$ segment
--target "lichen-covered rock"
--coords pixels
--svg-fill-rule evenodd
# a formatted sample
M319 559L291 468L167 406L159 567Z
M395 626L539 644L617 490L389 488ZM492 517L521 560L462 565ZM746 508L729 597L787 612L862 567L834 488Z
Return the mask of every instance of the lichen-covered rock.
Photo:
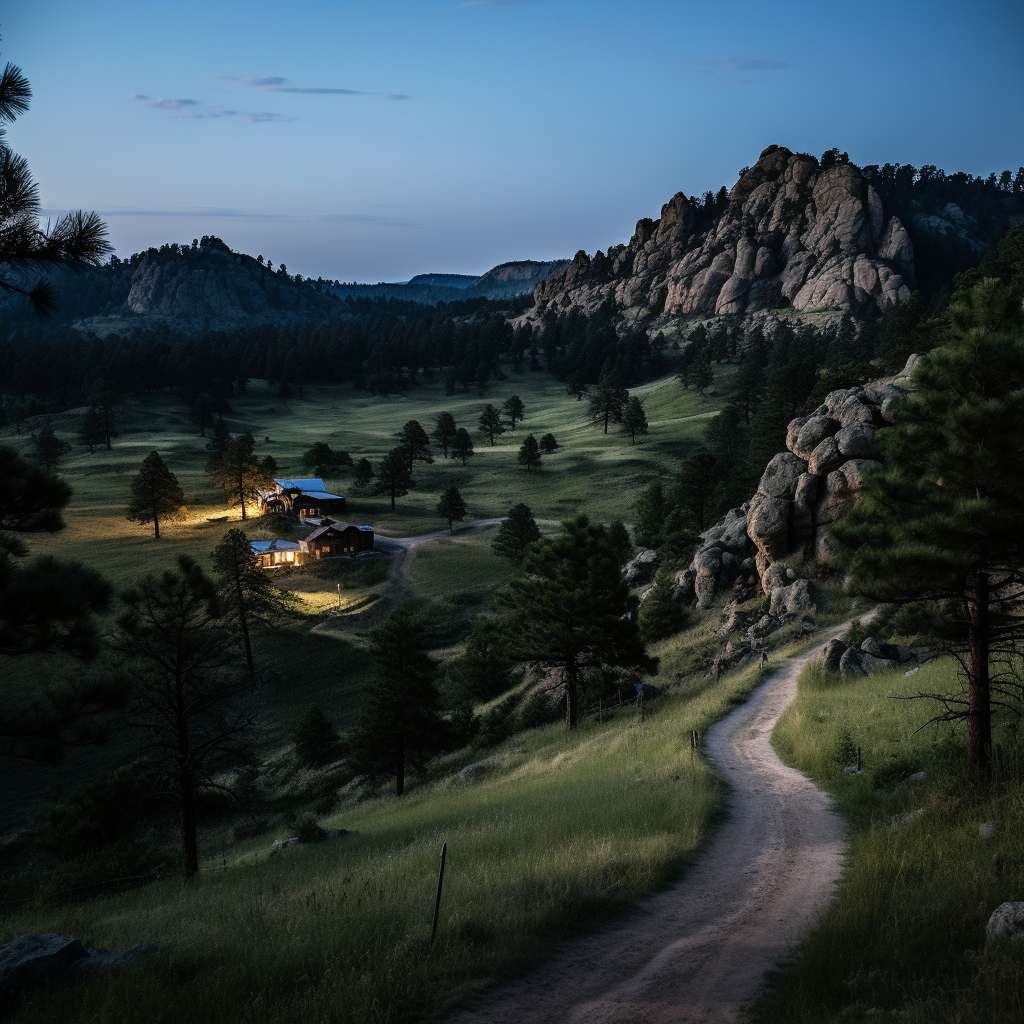
M849 647L840 639L836 638L832 638L825 643L822 649L820 656L821 663L826 670L832 672L839 672L841 660Z
M852 677L864 677L878 672L890 670L898 666L897 662L886 659L880 659L857 648L850 648L842 655L839 665L839 670L842 675Z
M630 586L636 586L650 581L655 575L659 562L659 557L656 551L649 549L641 551L623 567L623 577Z
M1024 943L1024 901L1010 901L1002 904L993 911L986 926L986 945L1007 941L1018 943Z
M812 613L824 606L825 595L817 585L807 579L799 579L789 585L772 589L770 599L770 614L777 617L787 616L797 617Z

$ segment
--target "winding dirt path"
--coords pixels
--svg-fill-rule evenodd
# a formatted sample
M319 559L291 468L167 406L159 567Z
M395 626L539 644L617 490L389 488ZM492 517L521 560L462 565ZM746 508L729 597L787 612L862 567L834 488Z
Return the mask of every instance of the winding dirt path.
M456 1018L455 1024L706 1024L737 1021L739 1008L758 992L764 973L792 952L828 902L841 869L846 832L828 797L800 773L783 765L770 747L770 734L781 713L795 696L797 676L816 649L783 662L747 701L710 729L704 741L707 758L728 782L731 791L728 816L676 885L647 899L625 921L565 946L540 968L490 995L475 1009Z

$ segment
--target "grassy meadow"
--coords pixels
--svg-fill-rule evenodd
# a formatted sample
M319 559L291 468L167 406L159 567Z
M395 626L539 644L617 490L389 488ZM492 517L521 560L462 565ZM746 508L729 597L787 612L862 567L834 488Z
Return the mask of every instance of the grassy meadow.
M589 718L574 735L555 725L524 732L481 755L468 750L443 759L402 801L385 795L361 801L351 795L322 824L350 830L343 838L268 855L272 834L231 846L225 867L216 848L193 883L164 880L129 893L49 910L27 910L0 922L0 940L29 931L58 930L113 949L153 941L162 952L126 974L23 1003L14 1021L169 1022L192 1019L208 1022L392 1022L437 1019L547 953L554 943L623 909L628 902L669 882L699 846L719 812L720 782L689 744L689 730L701 730L745 698L761 677L755 665L712 682L705 674L684 673L686 645L705 643L714 623L710 616L683 636L660 645L662 697L648 703L641 720L632 708L600 723ZM445 840L449 855L437 942L429 944L438 855ZM469 783L458 779L458 770L480 756L484 770Z
M350 474L327 480L327 485L348 497L348 520L372 524L381 538L415 536L447 529L435 510L440 491L452 481L461 489L472 520L499 517L515 502L527 501L543 528L553 530L560 520L584 511L599 522L628 517L637 490L659 475L669 474L722 404L717 397L702 398L668 376L633 390L645 400L651 433L634 445L613 426L607 436L587 419L586 402L575 402L549 373L532 371L495 384L484 397L474 393L445 396L441 384L423 385L404 395L377 398L347 386L305 387L303 396L283 400L264 382L253 380L244 395L233 397L226 419L232 430L251 430L261 453L274 455L282 476L302 476L301 454L318 439L377 464L407 420L418 419L429 433L439 412L448 409L473 435L477 453L465 467L437 455L434 465L416 464L416 486L391 513L389 500L353 490ZM190 421L187 407L172 393L158 393L126 400L116 413L118 434L111 450L90 454L77 442L77 414L54 417L55 431L75 448L59 469L75 491L65 515L68 528L55 535L29 535L29 551L80 560L98 569L119 591L146 573L164 569L182 552L204 562L229 527L243 525L252 540L276 536L255 518L243 523L205 472L206 443ZM402 566L397 589L384 584L382 567L340 560L299 569L275 570L275 578L301 596L303 616L259 640L261 665L269 671L264 693L269 718L285 723L306 706L317 703L342 730L352 724L369 668L364 646L365 632L397 598L423 598L440 648L446 650L460 638L470 617L486 608L495 589L509 578L510 565L489 550L494 530L458 531L454 535L416 545ZM0 808L0 832L23 823L41 801L125 760L124 747L116 741L106 747L70 751L56 768L14 763L6 768L10 785ZM151 530L123 519L131 481L144 457L156 448L178 478L189 502L183 520L162 525L159 542ZM70 666L62 658L0 659L7 693L27 693ZM483 404L500 404L515 393L526 403L527 421L490 444L476 428ZM554 433L561 447L532 474L516 464L517 450L527 432ZM30 437L6 428L0 440L26 450ZM732 369L717 369L722 390ZM338 609L338 582L342 585L342 609Z
M777 725L773 741L781 757L831 792L851 826L851 848L835 899L795 960L775 977L772 990L750 1009L753 1024L785 1021L800 1024L871 1021L883 1016L909 1024L994 1024L1024 1019L1024 981L1020 950L985 949L984 929L990 914L1003 901L1024 899L1024 753L1015 728L997 719L995 727L996 758L991 781L968 771L963 730L927 724L940 708L934 701L892 699L922 692L949 692L958 688L952 661L928 662L908 679L901 671L845 682L811 664L801 678L798 696ZM845 773L860 746L864 768L860 776ZM995 821L1000 829L993 839L981 838L980 824Z

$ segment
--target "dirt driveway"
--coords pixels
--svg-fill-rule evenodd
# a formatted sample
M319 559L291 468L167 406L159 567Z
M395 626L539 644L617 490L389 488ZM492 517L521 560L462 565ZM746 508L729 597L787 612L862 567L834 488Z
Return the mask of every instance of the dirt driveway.
M756 995L765 972L790 954L821 913L839 876L845 843L844 826L825 795L800 773L781 764L769 743L772 728L795 694L797 677L813 651L784 661L748 701L710 729L705 739L705 754L731 787L729 814L680 881L670 889L646 899L625 921L564 947L538 969L487 997L477 1008L456 1018L455 1024L665 1024L737 1022L739 1006Z

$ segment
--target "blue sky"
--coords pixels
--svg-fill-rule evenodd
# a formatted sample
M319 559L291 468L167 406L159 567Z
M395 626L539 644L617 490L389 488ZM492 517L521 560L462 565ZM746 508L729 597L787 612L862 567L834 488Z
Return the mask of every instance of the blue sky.
M772 142L816 154L836 145L858 163L925 163L983 174L1024 163L1024 5L1019 2L752 2L710 3L577 0L406 2L61 2L57 0L4 0L0 13L1 57L20 65L34 86L32 109L9 129L9 142L31 162L46 209L86 208L103 212L119 255L208 233L306 275L365 281L402 280L420 272L479 273L504 260L557 258L626 241L639 217L654 216L677 190L693 194L728 184Z

